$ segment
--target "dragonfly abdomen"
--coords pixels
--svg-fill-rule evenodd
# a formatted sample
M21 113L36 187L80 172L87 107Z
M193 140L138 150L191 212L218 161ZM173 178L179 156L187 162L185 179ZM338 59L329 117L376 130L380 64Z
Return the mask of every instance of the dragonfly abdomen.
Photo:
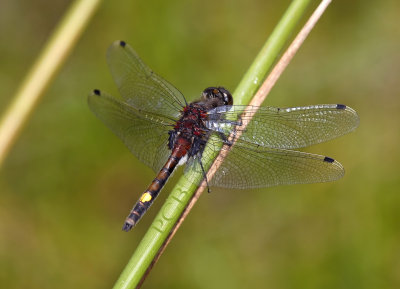
M178 138L170 156L167 161L163 167L152 182L147 189L141 196L135 205L126 219L123 228L124 231L128 231L137 224L144 214L149 209L174 170L177 166L182 158L186 155L191 145L189 141L183 138Z

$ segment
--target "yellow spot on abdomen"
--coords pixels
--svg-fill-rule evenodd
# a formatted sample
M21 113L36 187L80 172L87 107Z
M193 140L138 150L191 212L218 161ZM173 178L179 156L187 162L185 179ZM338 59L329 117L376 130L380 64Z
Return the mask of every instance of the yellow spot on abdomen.
M144 193L140 199L140 201L144 203L150 201L152 199L152 195L151 197L150 193L146 192L147 193Z

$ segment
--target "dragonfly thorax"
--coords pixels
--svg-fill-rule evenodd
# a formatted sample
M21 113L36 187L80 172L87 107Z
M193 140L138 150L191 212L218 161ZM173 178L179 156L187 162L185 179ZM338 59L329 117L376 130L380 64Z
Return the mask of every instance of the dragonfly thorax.
M192 103L186 106L185 106L182 112L180 119L175 123L174 130L177 137L182 137L188 140L192 140L194 137L198 137L204 134L205 126L205 122L207 118L207 113L205 107L200 103Z
M233 105L233 98L229 91L222 87L207 87L202 93L201 100L193 102L185 106L181 113L181 116L174 126L174 130L169 132L169 147L172 151L178 142L179 139L183 139L190 143L191 148L188 155L193 156L200 152L207 141L208 136L207 132L209 131L206 125L208 118L208 111L216 107L228 105Z
M204 131L207 131L205 123L207 120L208 116L207 112L215 107L233 104L233 98L229 91L222 87L207 87L202 93L201 100L193 102L185 106L181 114L181 116L174 127L175 132L170 134L170 136L175 133L176 137L182 137L193 142L196 138L200 138L204 139L206 136Z

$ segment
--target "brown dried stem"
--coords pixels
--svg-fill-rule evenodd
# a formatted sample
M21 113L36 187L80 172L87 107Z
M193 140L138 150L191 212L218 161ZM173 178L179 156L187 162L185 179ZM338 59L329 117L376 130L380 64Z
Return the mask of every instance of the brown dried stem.
M322 15L332 0L323 0L311 16L277 63L263 83L249 104L249 106L260 106L266 98L269 93L294 56ZM224 145L218 156L214 161L207 174L208 180L211 180L217 170L222 162L234 145L235 139L239 138L241 133L246 127L256 112L253 108L252 111L244 112L242 116L246 115L246 117L242 117L242 122L241 126L237 128L235 136L231 135L228 139L233 142L233 146ZM181 216L162 246L154 259L150 268L156 263L175 234L207 186L205 180L204 180L191 199L188 205L184 210Z

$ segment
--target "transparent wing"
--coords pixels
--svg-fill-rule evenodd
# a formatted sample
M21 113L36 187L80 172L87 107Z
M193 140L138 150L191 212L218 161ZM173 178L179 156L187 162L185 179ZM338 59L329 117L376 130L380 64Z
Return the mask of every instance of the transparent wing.
M327 141L353 131L359 125L359 118L356 112L351 108L344 105L336 104L325 104L302 107L286 108L264 107L259 107L257 112L241 135L240 139L244 141L256 144L264 147L286 149L292 149L304 147ZM228 134L232 131L237 123L248 118L248 113L256 111L257 107L237 106L222 106L209 111L209 120L206 125L210 129Z
M119 89L120 93L126 102L137 109L164 115L173 118L178 118L181 110L185 103L183 95L171 84L156 74L141 60L137 54L129 45L122 41L115 41L109 48L107 54L107 58L111 73Z
M331 158L319 155L296 151L280 149L267 148L244 142L239 140L229 152L214 176L208 183L212 186L239 189L260 188L281 185L315 183L333 181L341 178L344 174L344 170L341 164ZM201 172L201 168L198 159L194 159L188 165L194 171ZM185 171L188 179L192 179L191 170ZM218 141L214 141L212 146L219 147ZM206 150L203 154L207 154Z
M138 159L157 172L165 163L170 153L167 146L168 140L168 132L172 127L171 121L167 118L147 112L140 111L133 107L103 92L96 90L89 95L88 100L89 106L96 116L106 124L124 143Z
M211 182L211 185L230 188L259 188L280 185L313 183L333 181L341 178L344 174L344 170L341 164L333 159L318 155L295 151L278 149L271 149L253 146L240 144L234 147L222 163L219 169Z

